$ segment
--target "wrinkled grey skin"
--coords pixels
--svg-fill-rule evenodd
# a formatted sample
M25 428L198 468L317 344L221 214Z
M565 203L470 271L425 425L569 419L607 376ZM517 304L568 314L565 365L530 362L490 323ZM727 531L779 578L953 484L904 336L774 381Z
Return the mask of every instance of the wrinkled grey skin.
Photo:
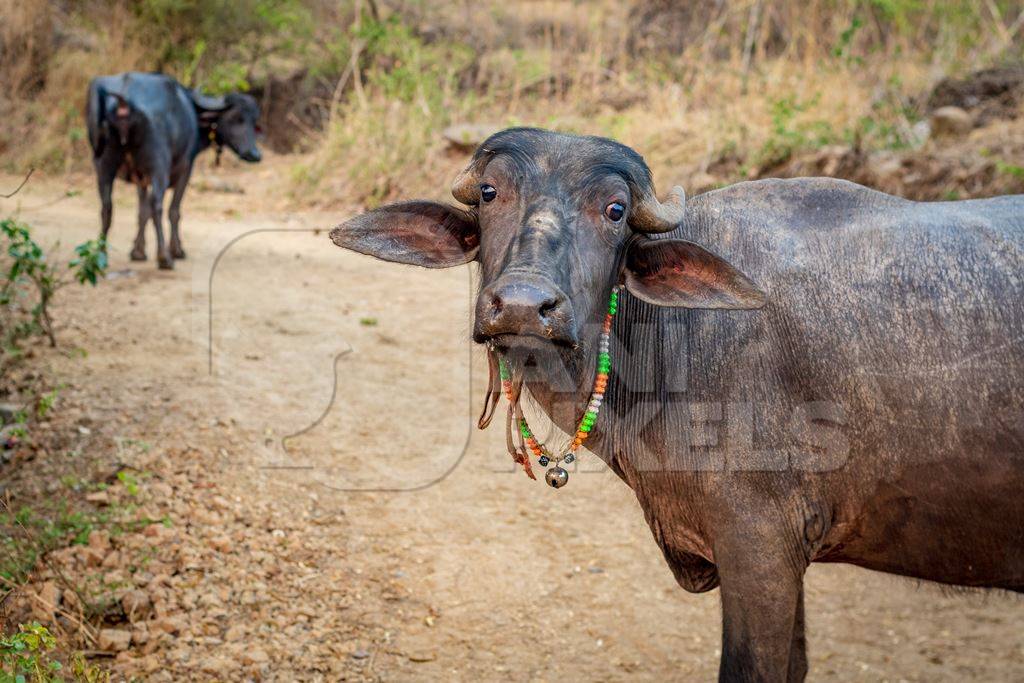
M611 284L627 282L614 325L613 365L607 396L588 445L634 490L658 544L682 588L695 593L720 587L723 610L722 680L802 680L806 673L803 576L810 561L841 562L952 585L1024 590L1024 196L942 203L915 203L834 179L765 180L735 185L689 199L683 224L671 233L643 237L601 215L608 199L624 191L636 197L642 176L625 183L631 151L607 140L514 129L484 143L474 160L474 178L495 187L505 204L483 203L467 211L421 201L383 208L345 222L331 234L336 244L388 260L439 267L475 260L481 265L482 285L474 333L525 370L529 393L564 431L572 433L589 392L598 327ZM714 252L696 270L686 253L670 253L645 264L630 253L684 238ZM509 291L512 314L503 298L495 314L494 291ZM739 304L725 309L715 289L738 298ZM762 302L742 289L751 282L764 294ZM684 278L709 282L709 295ZM729 264L749 280L740 283L728 270Z
M185 259L180 236L180 208L195 157L213 142L228 146L244 161L257 162L262 158L255 141L260 110L250 95L232 94L225 97L208 97L189 90L168 76L148 73L126 73L94 78L89 85L86 120L101 200L101 236L106 240L112 217L111 193L115 176L136 185L139 199L138 230L131 256L132 260L145 260L145 227L152 218L156 234L158 263L161 268L173 268L174 259ZM162 223L164 193L170 188L175 190L168 212L171 228L169 244L165 244Z

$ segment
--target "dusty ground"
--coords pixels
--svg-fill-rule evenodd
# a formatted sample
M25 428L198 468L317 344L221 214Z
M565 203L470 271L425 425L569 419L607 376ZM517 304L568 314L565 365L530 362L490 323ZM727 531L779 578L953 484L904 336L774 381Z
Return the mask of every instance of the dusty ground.
M185 203L184 238L189 257L173 272L158 272L152 260L141 265L126 259L134 231L134 191L118 186L112 235L112 276L95 290L68 288L58 307L63 351L81 347L89 354L49 354L50 369L69 385L61 397L63 416L90 426L81 449L117 437L133 440L107 457L141 471L140 512L169 522L62 553L67 571L105 572L146 596L152 607L111 628L134 632L132 648L105 662L122 676L162 680L452 679L457 680L710 680L716 673L720 637L718 593L693 596L676 587L627 488L588 457L572 485L557 493L511 470L499 426L482 433L472 427L482 392L481 355L468 347L470 271L424 272L343 252L309 230L328 227L344 216L290 212L274 199L287 162L272 159L261 167L202 169L206 192L194 191ZM808 608L812 680L1007 680L1024 678L1024 603L1003 595L949 595L937 588L850 567L813 565L808 576ZM84 194L52 203L69 181L34 178L17 200L46 243L59 239L66 248L96 234L98 207L90 178L70 180ZM214 314L209 317L210 269L231 240L255 230L223 253L213 283ZM131 572L121 558L141 553L148 558ZM211 190L236 186L247 188L243 195ZM418 488L402 492L346 489ZM108 495L126 497L118 485Z

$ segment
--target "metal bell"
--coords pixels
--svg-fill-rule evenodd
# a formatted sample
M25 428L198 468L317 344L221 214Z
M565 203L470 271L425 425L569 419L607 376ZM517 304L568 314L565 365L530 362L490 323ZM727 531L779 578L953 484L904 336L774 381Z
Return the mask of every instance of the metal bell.
M546 471L545 478L546 482L553 488L561 488L568 482L568 472L564 469L558 466L556 466Z

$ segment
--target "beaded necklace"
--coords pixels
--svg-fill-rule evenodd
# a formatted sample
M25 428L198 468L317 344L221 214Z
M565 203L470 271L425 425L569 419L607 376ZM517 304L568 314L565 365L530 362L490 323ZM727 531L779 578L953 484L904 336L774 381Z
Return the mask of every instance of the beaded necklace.
M524 444L537 458L540 465L546 468L553 460L555 465L545 472L545 481L554 488L561 488L567 483L569 474L560 463L570 464L575 461L577 451L587 438L595 423L603 400L611 367L610 348L610 335L613 318L617 312L619 295L622 285L617 285L612 288L599 342L596 374L589 401L580 419L572 441L567 450L559 457L554 457L547 447L538 441L518 407L519 393L513 385L511 370L504 359L497 359L502 389L510 403L510 417L515 406L518 430ZM513 451L515 461L522 463L528 475L534 476L524 453Z

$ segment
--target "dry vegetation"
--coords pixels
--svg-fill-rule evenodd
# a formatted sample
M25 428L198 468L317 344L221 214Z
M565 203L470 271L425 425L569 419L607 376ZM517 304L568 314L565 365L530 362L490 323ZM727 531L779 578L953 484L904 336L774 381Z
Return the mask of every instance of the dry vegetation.
M80 108L85 85L91 74L134 68L158 68L211 90L250 88L263 99L271 143L279 149L308 151L293 163L291 197L303 203L329 204L356 199L374 203L412 192L438 194L465 157L448 153L440 132L449 124L536 125L616 137L644 152L663 185L681 182L694 191L749 177L785 172L793 154L839 145L857 152L917 148L923 141L913 125L928 115L927 93L942 78L1022 60L1024 5L1018 0L825 0L780 3L751 0L675 3L664 0L605 1L525 0L441 4L410 0L248 0L239 3L157 0L31 3L2 0L0 77L12 86L0 95L0 150L9 171L39 164L52 170L88 167ZM986 174L1006 176L994 192L1021 186L1012 154L1021 152L1020 140L1002 150L978 143L989 157ZM969 185L951 177L942 192L972 195ZM865 163L818 161L821 172ZM933 199L938 191L886 187Z

